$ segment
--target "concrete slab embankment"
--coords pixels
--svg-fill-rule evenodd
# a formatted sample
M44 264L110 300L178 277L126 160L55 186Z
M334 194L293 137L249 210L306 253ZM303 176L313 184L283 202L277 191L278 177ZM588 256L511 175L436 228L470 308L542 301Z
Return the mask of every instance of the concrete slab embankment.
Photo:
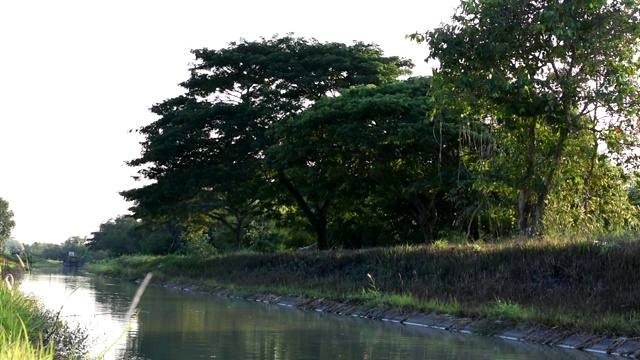
M473 333L475 321L469 318L460 318L445 314L406 313L398 309L357 305L340 303L322 299L310 299L299 297L283 297L264 295L254 295L248 298L250 300L276 304L285 306L350 316L354 316L403 324L409 326L417 326L466 333ZM580 350L629 358L640 359L640 339L616 338L607 338L585 334L574 334L565 330L540 327L529 327L527 328L508 328L493 336L506 340L525 342Z
M343 303L330 300L299 297L268 295L260 294L240 296L226 289L208 289L197 286L172 283L165 283L161 286L183 290L228 297L238 297L254 301L321 312L392 322L409 326L423 327L472 334L477 321L470 318L461 318L446 314L424 313L405 311L401 309L367 305L356 302L349 302ZM562 329L534 326L532 327L507 328L492 336L508 341L518 341L585 351L597 354L618 356L625 358L640 359L640 338L627 338L623 337L611 338L588 334L576 334Z

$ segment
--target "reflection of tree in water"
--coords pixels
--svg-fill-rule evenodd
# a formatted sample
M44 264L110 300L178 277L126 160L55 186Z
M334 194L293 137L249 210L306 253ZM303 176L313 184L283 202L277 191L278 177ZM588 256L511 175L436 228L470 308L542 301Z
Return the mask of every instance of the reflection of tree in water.
M147 358L136 355L141 353L140 348L140 336L139 332L133 332L129 331L128 335L124 338L124 345L116 351L116 359L143 360L147 359Z
M112 313L120 317L124 317L124 315L127 311L134 296L137 289L137 283L117 280L101 277L83 277L88 280L86 286L93 290L95 294L95 301Z
M158 287L149 286L142 297L139 307L139 314L123 339L116 346L115 354L111 353L104 359L187 359L198 358L283 360L304 359L462 359L474 359L483 358L516 360L546 358L562 359L593 358L584 353L565 353L551 348L452 333L333 315L206 295L201 295ZM84 322L87 313L92 338L98 338L95 349L101 350L112 344L125 328L122 321L137 288L134 282L103 278L52 275L37 279L47 293L69 293L71 288L82 286L70 296L66 306L82 315Z
M444 358L467 359L490 358L529 359L533 358L576 359L557 350L510 343L489 338L475 337L443 331L416 328L333 315L321 314L276 306L267 306L243 300L236 300L156 289L164 292L144 295L138 320L140 333L130 344L138 355L147 359L209 358L214 356L218 359L277 359L281 360L314 359L440 359ZM540 353L543 349L550 354Z

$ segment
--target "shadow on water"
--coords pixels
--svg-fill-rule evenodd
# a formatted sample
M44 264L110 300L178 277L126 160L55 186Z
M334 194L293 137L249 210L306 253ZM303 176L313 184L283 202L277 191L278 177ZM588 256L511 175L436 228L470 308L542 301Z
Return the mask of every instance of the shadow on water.
M231 359L290 360L297 359L374 359L378 360L405 359L495 359L510 360L533 359L593 359L604 358L597 355L517 342L509 342L492 338L468 335L301 310L279 306L191 293L154 286L148 287L140 302L138 316L129 324L124 323L125 315L137 288L136 283L85 275L81 272L67 270L51 274L34 274L25 278L21 286L23 290L42 298L48 309L62 309L61 314L65 320L76 322L90 331L95 344L92 353L99 353L114 342L119 341L106 355L105 359Z

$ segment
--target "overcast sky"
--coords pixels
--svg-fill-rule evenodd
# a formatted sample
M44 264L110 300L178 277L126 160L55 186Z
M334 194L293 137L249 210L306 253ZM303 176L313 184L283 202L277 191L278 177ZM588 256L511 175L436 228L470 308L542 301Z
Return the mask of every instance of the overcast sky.
M450 18L458 0L424 1L399 0L381 3L343 0L337 1L308 2L279 0L217 1L68 0L0 1L0 197L8 201L17 225L11 234L24 243L42 242L59 243L72 236L88 236L107 220L128 213L129 205L117 192L140 186L130 178L136 172L124 163L140 155L139 136L129 131L156 120L148 109L154 104L183 93L177 84L189 78L188 67L193 58L189 50L206 47L216 49L242 37L251 40L291 32L299 36L349 43L354 40L377 43L387 54L411 58L417 66L413 72L420 75L429 73L429 66L423 63L428 54L427 47L404 39L405 34L432 29Z

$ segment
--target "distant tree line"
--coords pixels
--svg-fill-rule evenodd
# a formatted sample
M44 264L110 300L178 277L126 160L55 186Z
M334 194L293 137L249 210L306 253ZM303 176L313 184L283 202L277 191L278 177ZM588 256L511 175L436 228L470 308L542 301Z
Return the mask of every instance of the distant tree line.
M85 245L87 239L83 237L75 236L69 238L60 244L36 242L24 245L24 253L31 262L33 259L46 260L53 260L60 261L67 260L70 252L73 252L76 257L86 259L88 254L89 249Z
M636 175L638 135L638 91L639 9L624 1L462 1L451 23L411 38L429 44L430 57L441 64L432 77L409 77L413 64L405 59L385 55L377 45L358 42L349 45L288 36L231 42L225 49L196 49L190 77L181 84L185 93L157 104L150 109L159 118L137 130L144 137L141 156L129 162L151 184L120 193L133 204L131 217L120 217L102 225L89 242L93 249L110 250L113 254L189 252L217 249L288 250L314 245L321 250L337 247L351 248L427 243L443 237L471 240L518 236L528 238L548 234L623 232L636 229L640 223L640 184Z

